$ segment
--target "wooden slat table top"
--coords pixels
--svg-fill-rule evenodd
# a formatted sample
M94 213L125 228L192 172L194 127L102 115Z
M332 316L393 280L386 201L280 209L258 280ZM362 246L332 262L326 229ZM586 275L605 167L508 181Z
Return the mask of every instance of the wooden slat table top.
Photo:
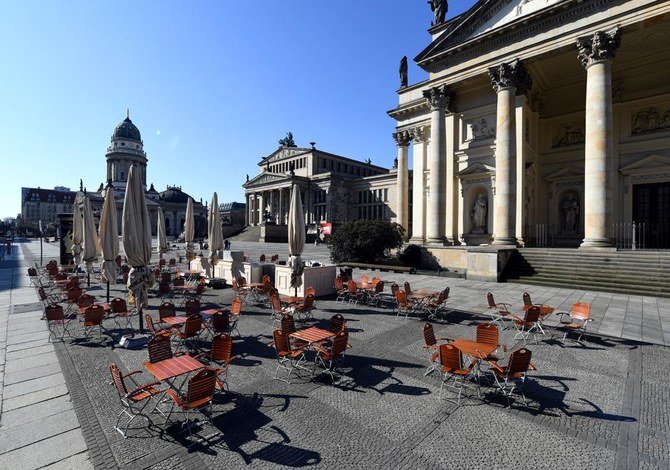
M451 344L458 348L462 353L472 357L480 358L481 359L485 358L494 352L498 347L498 345L492 345L487 343L483 343L461 338L459 338L454 340Z
M102 306L105 312L106 313L110 311L111 310L111 306L109 304L105 303L97 303L94 305L98 305ZM88 307L79 307L79 313L83 315Z
M300 330L299 330L289 335L292 338L298 339L310 343L320 342L327 339L335 337L335 333L330 331L315 327L312 327Z
M162 319L162 322L167 324L171 326L176 326L183 325L186 321L189 318L185 316L175 316L173 317L166 317Z
M155 363L151 363L147 361L144 364L147 371L153 375L157 380L162 381L174 378L181 375L196 371L205 367L205 365L189 355L181 355Z
M200 311L199 313L203 316L208 316L210 317L215 314L219 312L225 312L225 310L224 309L216 308L211 308L213 309L208 309Z
M191 290L196 289L196 286L190 285L184 285L180 286L173 286L173 289L177 290L181 289L182 290Z
M304 297L298 296L280 296L280 301L286 303L300 303L304 302Z

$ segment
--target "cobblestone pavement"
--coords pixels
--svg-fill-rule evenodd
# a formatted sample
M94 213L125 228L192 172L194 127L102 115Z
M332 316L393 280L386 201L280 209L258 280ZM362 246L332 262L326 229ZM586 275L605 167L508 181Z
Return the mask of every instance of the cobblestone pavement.
M532 372L526 385L527 407L519 399L507 410L505 400L485 385L479 398L475 389L458 406L451 391L439 398L440 380L436 373L424 378L429 355L423 347L422 320L397 318L391 309L344 305L331 300L319 300L315 323L322 324L336 312L346 316L351 348L347 351L342 379L334 385L327 376L304 377L289 385L272 379L276 366L275 352L270 346L272 326L267 308L245 306L232 353L241 357L230 367L228 392L216 398L213 425L202 425L191 439L175 423L162 430L163 418L155 417L153 426L138 425L126 441L112 428L120 408L115 390L109 384L108 364L115 361L123 371L142 369L147 350L134 351L112 347L122 331L113 329L113 322L103 340L75 338L55 347L95 468L275 468L298 467L335 468L622 468L670 468L670 387L666 381L670 367L670 348L626 339L591 335L584 342L565 341L550 327L546 336L528 344L538 371ZM437 336L474 338L476 325L487 319L474 309L482 307L482 290L496 288L497 300L519 304L521 299L493 284L460 284L456 279L426 278L425 285L451 285L453 311L434 325ZM548 303L572 295L568 303L590 294L532 290L534 300ZM230 305L232 290L206 291L202 301L212 305ZM501 360L504 364L510 352L522 346L509 329L502 333L502 343L508 347ZM156 317L159 299L151 299L149 312ZM104 291L93 282L91 292L101 297ZM145 373L135 376L138 383L153 379ZM409 278L417 288L425 283L418 276ZM113 286L113 295L122 294L121 286ZM35 253L35 245L22 245L29 252Z

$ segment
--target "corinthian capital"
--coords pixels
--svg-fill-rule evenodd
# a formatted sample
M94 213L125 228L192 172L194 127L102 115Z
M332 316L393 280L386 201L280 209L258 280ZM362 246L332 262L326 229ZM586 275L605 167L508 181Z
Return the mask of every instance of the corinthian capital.
M429 139L428 138L425 126L418 126L420 127L413 128L411 131L413 135L413 139L415 143L420 143L425 142Z
M578 57L582 65L586 68L595 63L613 59L620 44L620 31L618 26L608 31L597 31L591 36L582 38L578 38L576 43L578 51Z
M393 137L395 140L398 147L404 147L408 146L411 141L413 137L411 133L409 131L405 130L393 133Z
M450 112L453 105L453 94L446 84L445 84L422 91L423 95L428 101L431 107L431 110L443 108Z
M517 59L509 63L503 63L495 67L489 68L489 75L493 87L496 93L504 89L514 88L517 95L524 94L532 88L532 78L527 72L521 61Z

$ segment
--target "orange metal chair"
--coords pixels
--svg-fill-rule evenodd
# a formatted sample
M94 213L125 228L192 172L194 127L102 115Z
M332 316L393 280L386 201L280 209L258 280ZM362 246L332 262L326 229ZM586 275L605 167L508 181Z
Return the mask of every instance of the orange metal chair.
M535 366L531 363L532 352L525 348L512 352L506 366L502 367L493 361L489 362L495 380L495 384L500 392L507 398L508 408L511 406L511 398L514 391L518 390L524 400L524 404L528 405L526 399L523 389L525 383L526 375L529 370L536 370Z
M328 330L334 333L338 333L346 330L346 322L344 317L340 314L335 314L330 318Z
M499 303L495 302L494 296L491 292L487 292L487 300L489 309L488 313L491 317L492 322L496 324L502 329L506 328L505 327L503 320L511 315L509 308L510 305L505 303Z
M163 302L159 307L159 321L162 321L164 318L176 316L176 308L174 304L170 302Z
M132 316L136 313L134 309L128 309L127 304L125 300L121 298L114 298L110 303L111 311L113 315L113 319L118 327L121 328L120 320L125 320L126 328L131 329L132 327Z
M312 311L314 308L314 296L312 293L308 293L304 299L303 303L295 305L293 311L293 315L297 317L299 321L305 321L309 318L314 319Z
M450 339L441 337L440 338L436 338L432 324L426 322L423 329L424 343L423 349L429 349L430 356L429 360L430 364L423 376L429 375L439 367L438 354L437 352L439 348L438 341L450 341Z
M344 330L336 334L332 341L327 346L325 342L316 347L315 365L321 364L323 371L329 375L334 383L336 376L336 372L340 371L340 377L345 373L342 369L342 364L344 359L345 353L349 346L348 343L348 332Z
M151 334L155 336L158 335L165 335L169 337L173 334L173 329L170 327L165 328L161 328L157 327L153 319L149 313L145 313L145 321L147 328Z
M118 415L114 429L118 431L125 439L130 425L135 418L139 416L150 422L149 417L143 412L151 401L151 398L157 395L161 391L155 387L161 383L156 381L141 385L129 390L125 382L125 378L140 373L140 370L133 371L123 375L116 364L112 363L110 369L113 384L117 390L123 408ZM119 427L120 421L124 414L130 418L126 423L123 430Z
M591 313L589 304L584 302L576 302L569 313L559 313L560 319L560 328L566 330L563 339L565 340L570 332L580 333L576 341L580 341L582 337L585 333L589 322L593 321L590 315Z
M280 330L274 330L273 336L274 340L274 346L276 350L278 365L275 372L274 379L283 381L290 384L291 375L295 372L299 376L299 369L305 369L304 364L306 360L303 349L291 347L288 336ZM283 369L288 372L286 378L280 378L279 371Z
M68 327L71 320L65 318L63 307L60 305L53 304L45 307L45 316L50 334L49 337L49 341L51 341L51 337L64 341L65 334L69 334ZM59 327L61 331L60 335L58 335L58 331Z
M166 423L170 421L170 417L174 411L175 406L185 413L185 422L189 431L189 435L192 435L190 420L189 422L190 413L194 411L200 411L210 424L213 425L211 418L212 410L211 405L217 382L217 372L209 367L200 371L189 380L186 396L179 395L174 389L167 389L166 394L172 398L173 402L166 418Z
M185 307L185 312L187 315L198 314L201 310L201 305L199 300L195 299L189 299L185 301L184 309Z
M476 335L476 342L491 345L495 345L496 348L500 345L499 336L499 328L495 324L491 323L484 323L477 326ZM497 362L499 358L494 353L498 350L496 349L494 352L487 356L483 358L484 360Z
M171 341L169 335L163 335L157 334L148 343L147 347L150 363L156 363L174 357L175 355L172 350Z
M458 391L457 403L460 404L460 400L466 385L466 381L473 372L476 361L472 361L466 368L464 365L461 351L451 344L445 343L439 346L440 369L442 373L442 383L440 389L440 399L442 396L442 392L445 385L450 386ZM447 385L451 378L453 381L452 385Z
M517 332L514 339L523 338L525 344L531 333L534 333L535 341L538 330L544 334L544 332L539 328L540 306L532 306L525 311L523 320L514 314L509 314L508 317L512 319L513 324L517 330Z
M174 329L174 337L181 340L181 347L186 346L189 341L193 342L198 339L203 325L202 317L199 313L195 313L190 315L184 324L183 329L184 330Z
M232 300L231 306L229 311L230 317L230 332L236 331L238 336L240 336L240 333L237 327L238 322L241 316L241 312L242 302L239 298Z
M99 333L99 337L102 338L102 334L104 329L103 324L105 313L103 306L99 305L92 305L87 307L84 314L83 327L83 332L85 337L88 337L93 330L93 329L97 328Z

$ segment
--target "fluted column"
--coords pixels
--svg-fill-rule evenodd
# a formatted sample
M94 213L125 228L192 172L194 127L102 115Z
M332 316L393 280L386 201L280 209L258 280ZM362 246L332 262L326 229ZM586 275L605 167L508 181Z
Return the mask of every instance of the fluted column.
M430 89L423 92L424 97L428 100L431 108L431 127L430 138L431 142L428 159L429 179L429 188L426 218L426 242L431 243L445 243L445 216L446 180L445 176L446 160L446 144L445 113L451 106L453 95L445 84Z
M423 243L425 234L424 230L425 222L425 201L424 172L426 168L426 151L428 139L426 136L426 129L422 126L416 128L412 130L413 136L413 200L412 223L412 232L410 242L415 243Z
M612 199L610 185L608 178L608 164L614 150L612 108L611 62L620 43L620 31L616 28L606 32L599 31L591 36L577 40L578 56L587 73L587 82L585 116L585 170L584 195L585 237L580 247L612 247L612 242L607 235L607 228L612 218Z
M522 64L519 60L489 68L489 74L493 87L497 94L497 111L495 165L495 188L493 222L494 245L517 245L515 230L516 190L516 106L515 99L516 95L525 93L531 86L531 81Z
M277 225L283 225L283 188L278 189L278 210Z
M409 237L408 228L408 153L409 145L412 139L412 134L408 131L402 131L392 134L398 147L397 162L396 205L396 215L397 223L405 229L405 239Z
M248 194L245 194L245 198L246 204L245 209L245 225L249 225L251 224L250 217L250 198Z

